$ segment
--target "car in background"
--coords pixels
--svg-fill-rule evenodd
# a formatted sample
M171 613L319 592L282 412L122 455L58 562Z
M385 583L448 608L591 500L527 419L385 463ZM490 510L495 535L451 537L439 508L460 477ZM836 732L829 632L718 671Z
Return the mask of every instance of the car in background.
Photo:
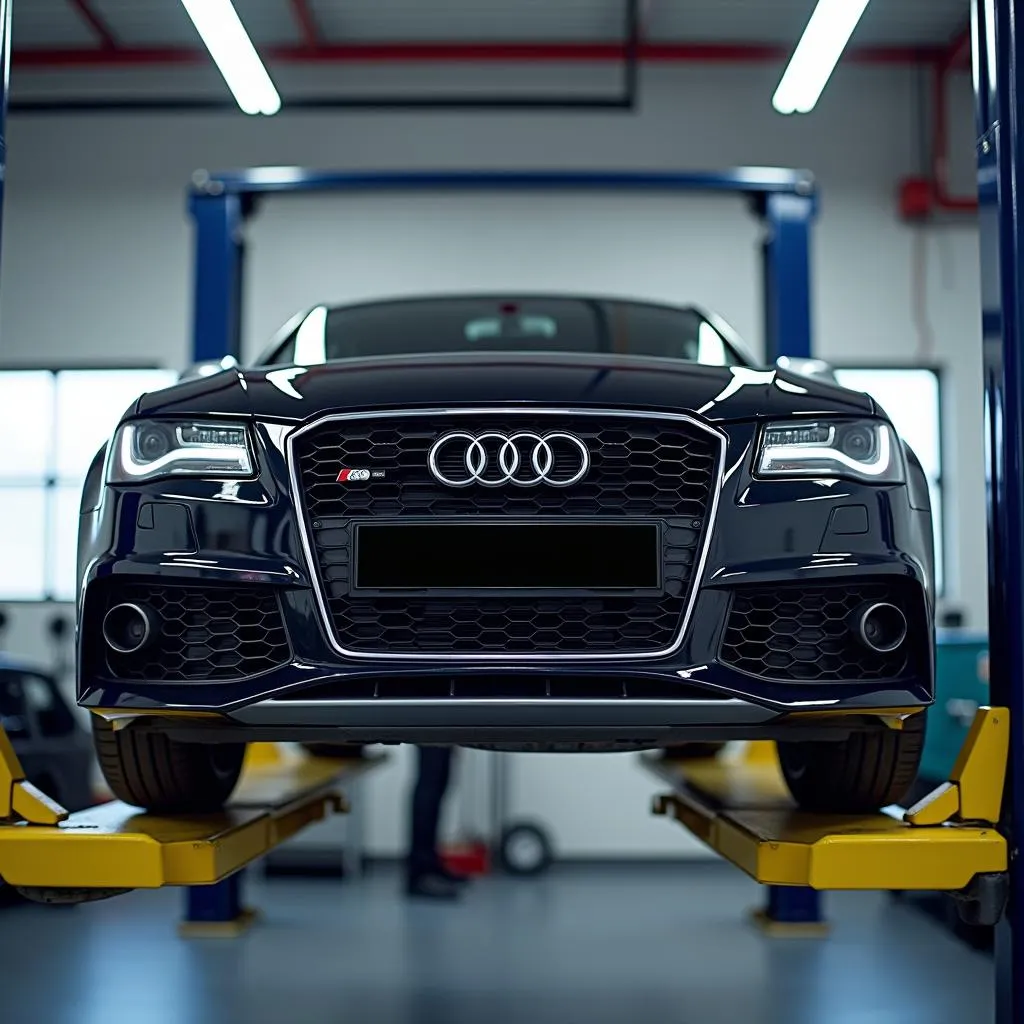
M11 742L28 780L48 796L70 811L79 810L94 804L93 782L95 758L91 736L62 694L54 676L29 662L0 655L0 723Z
M873 399L821 378L757 364L726 324L701 310L598 296L468 295L316 307L296 318L250 368L227 365L137 400L91 468L83 493L79 556L78 698L91 711L102 770L117 797L153 810L190 812L220 807L239 777L246 742L259 739L333 743L426 742L509 750L610 751L749 738L777 739L783 773L798 804L812 810L859 813L898 801L914 781L933 689L934 565L929 489L919 462Z

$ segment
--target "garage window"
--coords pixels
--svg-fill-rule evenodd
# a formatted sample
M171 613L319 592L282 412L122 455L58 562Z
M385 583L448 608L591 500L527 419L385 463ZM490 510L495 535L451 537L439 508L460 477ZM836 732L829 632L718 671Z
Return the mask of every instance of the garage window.
M927 478L931 499L935 534L936 588L940 596L944 594L944 532L941 427L941 392L939 374L935 369L915 367L848 367L836 369L836 377L842 386L866 393L876 400L890 418L899 433L907 442L919 458Z
M142 392L158 390L176 381L176 373L164 369L70 369L66 370L32 369L0 371L0 430L5 441L0 448L0 496L8 529L0 532L0 601L74 600L75 568L80 493L88 467L124 412Z

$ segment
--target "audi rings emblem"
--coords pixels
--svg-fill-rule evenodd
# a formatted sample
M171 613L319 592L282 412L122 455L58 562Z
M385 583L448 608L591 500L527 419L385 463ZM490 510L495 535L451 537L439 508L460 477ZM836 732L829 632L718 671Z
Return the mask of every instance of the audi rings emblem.
M582 440L572 434L557 432L540 435L526 430L510 434L489 431L475 435L464 432L452 432L444 435L433 444L428 455L428 468L437 481L449 487L465 487L475 484L491 487L498 487L507 484L523 487L530 487L545 484L555 487L569 487L581 481L590 469L590 453Z

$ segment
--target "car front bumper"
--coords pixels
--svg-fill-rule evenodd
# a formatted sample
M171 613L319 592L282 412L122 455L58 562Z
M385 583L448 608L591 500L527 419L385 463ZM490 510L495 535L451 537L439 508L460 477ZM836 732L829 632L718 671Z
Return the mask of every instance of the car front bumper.
M645 732L688 731L760 734L770 724L840 715L850 718L928 705L933 693L933 622L929 511L914 507L907 485L867 486L847 481L756 481L747 470L754 425L731 426L718 512L689 621L673 653L653 658L567 656L440 659L340 655L330 640L299 536L281 432L260 427L260 477L230 485L204 480L178 480L100 489L98 500L83 513L79 645L79 702L87 708L120 716L215 714L218 722L246 730L343 730L354 737L407 739L444 731L490 739L534 733L627 739ZM846 588L865 583L896 587L912 605L912 658L895 678L800 679L752 673L723 662L722 645L735 594L747 588ZM263 587L277 600L288 651L273 668L231 679L127 678L111 672L98 638L102 594L137 584L160 587ZM534 682L550 680L538 693Z

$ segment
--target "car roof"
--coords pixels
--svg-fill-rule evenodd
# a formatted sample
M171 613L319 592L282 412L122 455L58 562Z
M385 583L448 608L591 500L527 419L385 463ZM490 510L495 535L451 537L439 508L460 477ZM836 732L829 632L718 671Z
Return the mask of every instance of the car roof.
M691 312L705 317L708 313L698 305L691 303L674 303L666 301L610 293L604 294L511 289L506 291L489 290L481 291L418 293L407 293L348 301L318 303L331 310L357 309L369 306L396 306L408 304L456 302L462 301L497 302L531 302L558 301L591 304L604 303L634 305L667 309L679 312Z
M261 365L261 361L278 348L316 308L333 312L373 307L448 301L525 302L558 300L585 303L629 304L693 314L707 321L750 366L760 365L746 343L729 322L715 312L696 303L673 303L665 301L612 294L597 295L566 292L526 290L511 290L505 293L490 291L443 293L410 293L351 301L318 303L300 311L278 329L261 352L255 365Z

